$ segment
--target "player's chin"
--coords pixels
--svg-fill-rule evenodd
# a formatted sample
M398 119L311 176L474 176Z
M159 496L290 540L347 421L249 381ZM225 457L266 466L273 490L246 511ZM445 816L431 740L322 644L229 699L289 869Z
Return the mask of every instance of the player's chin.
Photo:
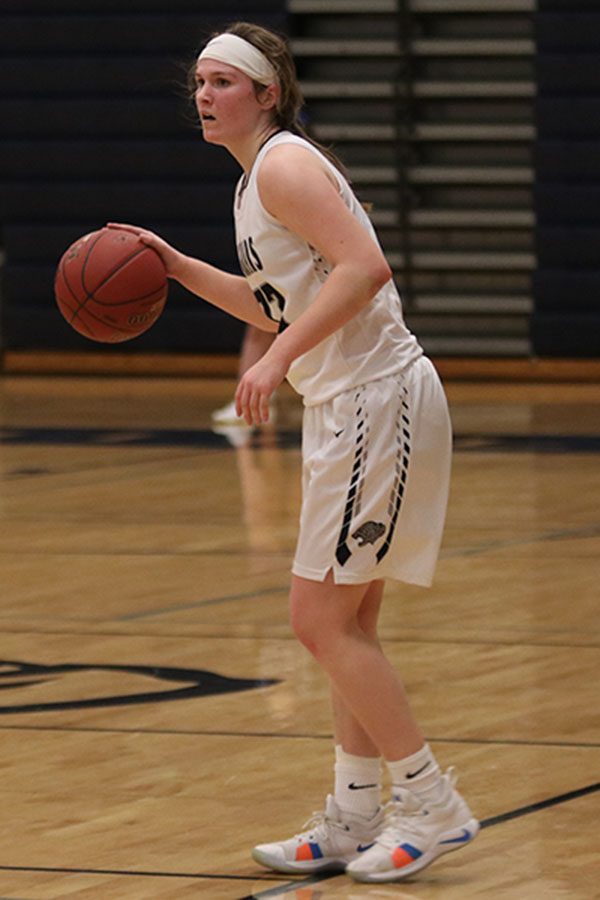
M218 128L215 128L214 122L202 122L202 132L204 140L210 143L219 144L223 143L219 137Z
M202 138L208 143L219 146L225 146L225 141L217 136L215 135L204 133Z

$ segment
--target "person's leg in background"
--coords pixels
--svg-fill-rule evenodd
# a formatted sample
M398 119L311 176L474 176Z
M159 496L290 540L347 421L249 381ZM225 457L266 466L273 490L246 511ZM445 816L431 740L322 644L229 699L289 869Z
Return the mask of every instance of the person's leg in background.
M273 332L268 332L251 325L247 325L244 333L238 361L238 380L260 359L269 348L276 336ZM244 419L236 414L234 399L212 413L212 420L214 425L219 426L246 425ZM273 405L270 411L270 418L272 421L276 410Z

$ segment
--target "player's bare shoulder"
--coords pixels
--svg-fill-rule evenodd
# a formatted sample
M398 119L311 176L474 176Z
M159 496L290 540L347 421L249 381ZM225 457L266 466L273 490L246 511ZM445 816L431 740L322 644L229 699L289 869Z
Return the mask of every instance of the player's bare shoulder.
M312 189L321 190L328 183L338 191L338 185L334 176L321 156L310 149L296 144L278 144L270 149L261 162L257 177L257 184L262 203L270 211L280 210L296 198L305 197Z

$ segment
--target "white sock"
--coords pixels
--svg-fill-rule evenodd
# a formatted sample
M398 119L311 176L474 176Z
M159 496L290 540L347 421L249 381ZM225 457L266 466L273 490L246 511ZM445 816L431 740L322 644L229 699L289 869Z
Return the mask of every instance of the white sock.
M381 797L381 762L379 757L362 757L346 753L340 745L336 745L335 779L334 798L341 811L370 818L375 814L380 805Z
M442 784L441 778L442 774L439 766L428 744L426 743L419 751L403 759L395 761L387 761L387 766L391 776L393 788L399 788L406 789L423 796L430 800L434 800L440 793Z

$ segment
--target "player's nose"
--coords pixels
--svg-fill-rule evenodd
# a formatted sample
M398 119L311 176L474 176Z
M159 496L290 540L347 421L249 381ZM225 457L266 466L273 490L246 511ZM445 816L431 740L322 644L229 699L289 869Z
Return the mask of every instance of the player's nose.
M212 100L212 95L211 91L210 86L207 81L202 84L198 86L196 92L196 99L199 105L208 105Z

